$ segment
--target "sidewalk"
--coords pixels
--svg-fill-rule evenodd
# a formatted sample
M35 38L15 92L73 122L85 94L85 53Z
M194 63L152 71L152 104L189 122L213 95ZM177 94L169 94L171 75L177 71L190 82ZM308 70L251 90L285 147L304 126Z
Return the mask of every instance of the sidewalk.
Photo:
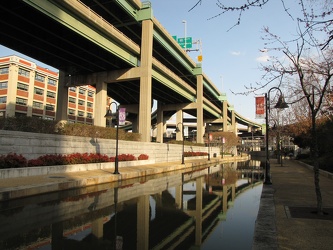
M277 163L275 159L271 159L271 167L272 185L264 185L261 200L259 213L256 223L256 227L253 245L253 250L263 249L333 249L333 180L320 174L320 186L322 195L324 216L315 215L316 207L316 198L313 175L313 171L293 160L283 160L283 166Z

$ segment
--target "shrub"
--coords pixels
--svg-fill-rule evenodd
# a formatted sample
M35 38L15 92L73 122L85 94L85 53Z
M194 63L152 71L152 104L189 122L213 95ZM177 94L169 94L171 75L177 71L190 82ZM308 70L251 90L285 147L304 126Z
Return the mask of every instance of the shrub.
M138 160L148 160L149 158L149 156L145 154L141 154L138 156Z
M5 156L0 156L0 169L9 168L15 168L26 167L28 166L28 162L26 158L20 154L21 155L19 155L15 153L10 153Z
M209 154L206 152L198 152L186 151L188 152L184 152L184 157L188 157L201 156L205 156Z

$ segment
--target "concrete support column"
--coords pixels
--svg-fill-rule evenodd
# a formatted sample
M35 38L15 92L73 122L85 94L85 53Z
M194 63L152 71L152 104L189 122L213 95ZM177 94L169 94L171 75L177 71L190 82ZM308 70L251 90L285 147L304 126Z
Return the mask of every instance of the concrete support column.
M97 83L96 84L96 92L94 112L94 125L96 126L100 126L105 127L106 125L106 120L104 116L105 116L107 109L107 85L102 79L98 79Z
M177 125L178 124L180 125L178 125L179 127L178 128L182 131L183 127L181 126L183 126L183 111L182 110L178 110L176 113L176 127ZM176 139L177 141L181 141L183 140L183 136L182 132L177 132L179 133L176 133ZM182 124L179 124L180 123L182 123Z
M163 143L164 125L163 113L162 106L161 102L158 102L157 105L157 133L156 142Z
M227 110L228 112L227 105L227 101L223 101L222 104L222 109L223 125L223 132L227 132L228 130L228 117L227 113L228 115Z
M200 75L199 73L197 76L197 135L196 133L197 139L197 143L203 143L204 126L203 115L203 78L202 71Z
M144 195L139 197L138 196L137 211L137 249L141 249L144 250L149 249L149 219L150 221L149 214L149 195Z
M65 73L64 71L60 71L59 74L58 87L57 100L56 117L56 121L63 123L66 123L68 119L67 113L68 107L68 88L66 85L65 77Z
M153 21L149 19L142 21L142 32L141 55L141 71L142 73L140 77L140 89L139 112L139 132L141 135L141 141L146 142L150 141L151 118L152 100L152 60L153 38Z
M196 201L195 220L196 225L195 228L195 244L196 246L200 246L202 242L202 204L203 194L202 181L203 181L202 177L200 177L196 179Z
M176 206L178 209L182 209L183 205L183 186L182 184L177 186L176 187L175 194L175 198Z
M98 239L104 238L103 237L103 218L99 218L95 220L92 223L92 234Z
M234 132L237 136L237 125L235 115L235 111L233 110L231 110L231 126L232 132Z

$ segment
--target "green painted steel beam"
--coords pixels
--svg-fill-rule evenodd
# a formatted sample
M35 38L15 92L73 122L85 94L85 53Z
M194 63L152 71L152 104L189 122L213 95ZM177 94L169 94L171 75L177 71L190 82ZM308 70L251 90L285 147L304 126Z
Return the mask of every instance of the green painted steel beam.
M126 11L128 14L129 15L133 17L133 19L137 20L138 19L137 17L138 13L138 9L136 8L132 5L126 0L115 0L115 1L118 5L122 7L122 9Z
M155 70L153 70L152 76L153 78L169 88L180 94L190 101L190 102L194 102L196 99L196 97L188 92L178 85L173 82L163 75L157 71Z
M128 63L133 66L137 66L139 61L138 56L133 53L131 53L124 49L105 35L102 35L101 33L94 30L69 14L64 10L57 5L49 1L43 0L44 1L36 0L23 0L31 6L37 9L46 15L53 19L77 33L96 44L113 54L121 58Z
M159 41L162 46L171 54L172 54L175 59L176 60L180 62L189 72L192 72L193 66L186 62L186 60L176 51L177 50L173 48L168 41L163 38L155 29L153 34L155 39Z

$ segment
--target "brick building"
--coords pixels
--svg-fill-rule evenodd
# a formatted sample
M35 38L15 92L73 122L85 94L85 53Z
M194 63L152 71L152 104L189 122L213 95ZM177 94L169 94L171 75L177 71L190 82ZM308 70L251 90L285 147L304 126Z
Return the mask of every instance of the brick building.
M0 57L0 117L25 115L26 116L34 116L52 120L56 119L57 105L58 83L59 73L39 66L32 62L14 55L12 56ZM68 91L68 108L67 112L68 122L77 123L93 124L94 114L94 103L96 90L93 86L85 85L87 86L69 87Z

